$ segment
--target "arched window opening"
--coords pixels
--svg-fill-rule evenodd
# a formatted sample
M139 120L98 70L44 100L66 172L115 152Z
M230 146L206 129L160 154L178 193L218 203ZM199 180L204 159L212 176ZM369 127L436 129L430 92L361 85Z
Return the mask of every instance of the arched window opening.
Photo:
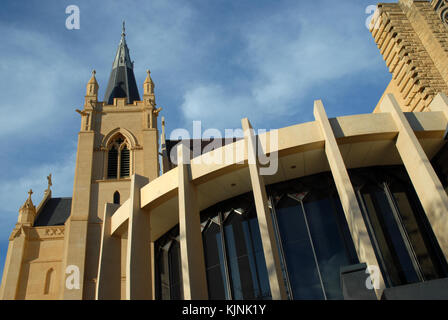
M120 193L117 191L116 191L113 196L113 203L116 204L120 204Z
M108 147L107 179L116 179L125 178L130 176L130 154L129 145L125 138L121 134L117 134L114 139L111 140Z
M52 267L51 269L48 270L46 275L44 289L44 295L48 295L50 292L52 281L54 271Z

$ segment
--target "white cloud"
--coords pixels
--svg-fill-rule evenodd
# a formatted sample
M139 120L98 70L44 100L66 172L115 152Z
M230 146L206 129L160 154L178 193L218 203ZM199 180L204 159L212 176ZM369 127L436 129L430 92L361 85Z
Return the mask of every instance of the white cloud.
M87 81L89 70L84 66L79 65L71 54L63 49L60 43L54 41L48 36L32 30L23 30L6 25L0 25L0 27L7 36L2 38L2 52L0 62L0 68L3 79L7 79L0 87L0 95L2 99L0 106L2 114L0 121L0 136L15 134L27 135L49 134L48 129L61 124L67 117L67 108L75 108L71 105L67 106L68 98L80 84ZM81 96L78 101L83 101Z
M254 122L272 117L282 118L298 114L300 110L312 115L312 105L303 105L302 102L312 93L312 89L338 79L342 81L350 81L352 77L359 77L379 67L377 53L373 50L368 41L373 41L364 26L364 11L355 12L351 4L340 3L336 6L320 7L316 10L300 11L299 5L295 8L284 8L268 17L249 22L244 26L239 26L245 45L245 51L236 58L241 68L251 72L252 76L246 87L234 91L228 83L233 81L228 78L226 84L216 83L199 84L185 93L183 98L182 111L187 123L201 119L206 120L209 126L220 128L240 125L234 121L246 115ZM328 93L338 89L327 86ZM360 15L362 19L353 19L356 15ZM313 96L312 99L322 98Z

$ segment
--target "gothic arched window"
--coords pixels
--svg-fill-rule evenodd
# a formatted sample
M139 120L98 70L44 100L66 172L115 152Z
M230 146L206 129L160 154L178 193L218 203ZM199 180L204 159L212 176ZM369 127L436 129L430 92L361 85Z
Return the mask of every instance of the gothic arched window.
M115 138L111 140L108 147L107 166L107 178L110 179L124 178L130 176L130 154L129 145L125 138L121 134L117 134Z

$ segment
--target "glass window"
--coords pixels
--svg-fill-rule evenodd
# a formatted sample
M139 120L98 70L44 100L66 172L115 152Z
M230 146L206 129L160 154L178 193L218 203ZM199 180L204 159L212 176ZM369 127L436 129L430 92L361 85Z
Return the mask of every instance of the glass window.
M157 248L155 259L156 260L155 267L155 271L156 277L155 275L156 289L156 299L161 300L170 300L170 284L169 271L168 252L167 248L161 248L156 242L155 248Z
M211 221L203 232L203 244L205 256L208 290L209 299L214 300L223 300L229 298L229 293L225 284L226 275L223 248L222 237L219 225Z
M183 287L181 270L180 249L179 241L173 240L168 254L169 258L170 282L170 300L181 300L183 297Z
M350 174L357 191L359 199L377 257L385 279L387 286L396 286L444 277L446 273L444 267L445 261L413 187L407 174L403 167L378 167L374 168L352 170Z
M388 199L384 190L378 186L370 185L365 187L361 191L361 195L364 201L367 212L368 218L371 224L383 257L384 262L390 277L391 284L396 285L408 283L418 282L419 278L416 272L409 252L404 241Z
M291 287L294 299L310 299L315 300L324 298L323 292L312 247L303 214L301 203L286 196L276 205L277 221L283 248Z
M183 286L181 270L180 251L180 246L177 240L173 239L172 235L176 233L177 230L171 230L170 232L155 242L154 249L155 247L155 297L159 300L179 300L183 299Z
M341 235L342 230L336 215L343 215L342 209L339 201L326 195L320 195L315 193L306 196L304 200L304 206L306 217L308 221L311 237L313 242L325 292L327 299L343 299L342 291L340 285L340 268L351 264L349 256L346 250L346 245ZM335 201L339 206L338 211L336 207Z
M238 214L240 213L232 212L226 220L224 227L227 253L233 299L237 300L260 299L271 299L266 266L259 231L258 223L256 217L247 213Z
M414 190L399 180L395 180L390 184L388 188L393 198L395 204L400 215L400 220L406 230L406 234L412 247L414 255L423 278L427 280L435 279L446 276L439 259L443 259L437 243L432 240L434 239L429 223L426 218L423 209L420 204Z

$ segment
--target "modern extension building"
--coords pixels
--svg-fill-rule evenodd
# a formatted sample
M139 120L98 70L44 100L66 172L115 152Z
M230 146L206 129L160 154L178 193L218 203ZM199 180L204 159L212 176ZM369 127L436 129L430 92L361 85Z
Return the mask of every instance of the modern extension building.
M315 120L256 135L248 119L241 120L244 138L219 141L190 140L181 142L165 140L164 121L158 121L160 108L156 108L154 86L149 71L140 96L123 30L104 99L98 100L98 85L94 72L88 83L81 119L72 198L52 198L51 175L44 197L36 208L30 195L19 211L18 221L11 234L0 292L1 299L448 299L448 147L446 142L448 119L448 0L421 1L400 0L396 3L380 4L371 24L371 33L392 75L392 80L372 113L328 119L322 101L314 103Z

